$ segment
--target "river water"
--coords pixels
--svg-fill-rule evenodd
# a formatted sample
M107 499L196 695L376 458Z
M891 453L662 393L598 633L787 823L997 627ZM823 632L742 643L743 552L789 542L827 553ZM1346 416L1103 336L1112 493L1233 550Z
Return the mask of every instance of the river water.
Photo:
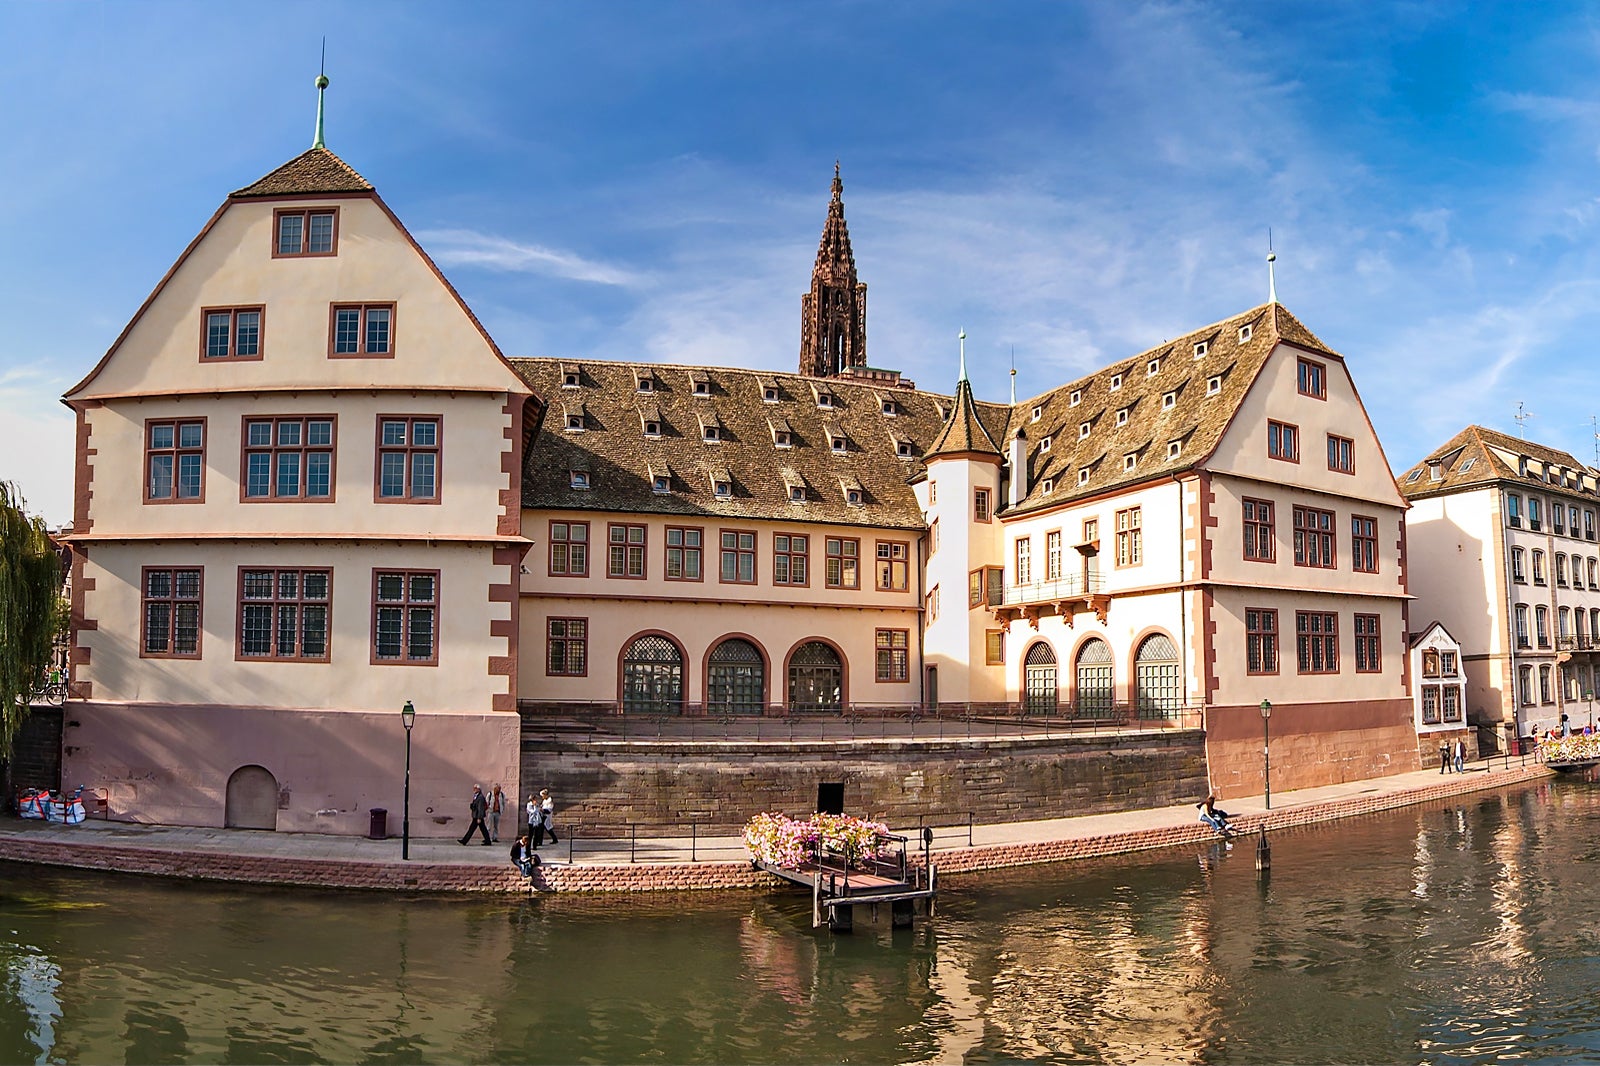
M1559 781L1275 835L1270 880L1257 877L1252 844L1191 846L1114 861L1014 870L946 881L936 918L905 931L859 912L853 937L811 931L809 898L799 893L461 900L201 886L0 866L0 1062L660 1062L1345 1062L1386 1063L1600 1061L1600 786Z

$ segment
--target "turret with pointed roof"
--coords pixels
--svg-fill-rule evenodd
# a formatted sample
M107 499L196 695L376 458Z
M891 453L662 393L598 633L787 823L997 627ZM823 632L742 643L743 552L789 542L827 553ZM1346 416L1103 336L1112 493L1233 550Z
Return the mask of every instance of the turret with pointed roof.
M802 331L799 370L800 374L821 377L836 377L846 368L866 365L865 319L866 315L866 285L858 281L842 200L842 180L836 163L832 194L815 264L810 291L802 297Z
M964 330L961 335L963 345L958 383L951 413L940 432L923 456L925 461L943 456L970 455L1001 456L1001 451L980 418L965 368L964 343L965 335Z

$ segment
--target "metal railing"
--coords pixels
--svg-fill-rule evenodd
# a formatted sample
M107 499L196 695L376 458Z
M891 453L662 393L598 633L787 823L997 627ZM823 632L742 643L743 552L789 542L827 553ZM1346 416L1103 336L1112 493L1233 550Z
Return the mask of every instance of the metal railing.
M760 713L734 713L714 705L685 703L668 712L639 713L618 701L520 701L524 740L679 740L712 739L782 741L860 739L946 739L1013 736L1052 738L1086 734L1140 734L1204 728L1204 706L1147 700L1138 704L1117 703L1079 706L1067 700L1044 708L1024 702L914 704L844 704L821 710L768 704Z
M751 857L742 840L742 827L711 823L627 823L619 825L578 822L564 823L557 851L564 847L568 864L578 859L625 859L630 864L745 861ZM905 879L904 841L910 836L920 840L923 828L934 829L933 850L950 850L974 846L974 813L966 812L919 815L914 829L909 823L888 839L902 843L902 854L895 860L899 878Z
M1102 593L1106 590L1104 580L1099 574L1089 575L1075 574L1055 580L1018 584L1007 584L1003 587L1001 605L1011 606L1045 602Z

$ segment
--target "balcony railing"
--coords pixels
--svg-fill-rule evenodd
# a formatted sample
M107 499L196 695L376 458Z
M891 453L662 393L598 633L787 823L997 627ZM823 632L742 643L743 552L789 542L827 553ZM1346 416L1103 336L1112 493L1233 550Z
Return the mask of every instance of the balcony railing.
M1557 651L1584 651L1595 650L1600 644L1593 635L1586 634L1579 634L1575 636L1564 636L1557 639Z
M1076 574L1056 580L1004 585L1002 603L1009 606L1057 601L1072 598L1104 594L1104 579L1099 574L1081 575Z

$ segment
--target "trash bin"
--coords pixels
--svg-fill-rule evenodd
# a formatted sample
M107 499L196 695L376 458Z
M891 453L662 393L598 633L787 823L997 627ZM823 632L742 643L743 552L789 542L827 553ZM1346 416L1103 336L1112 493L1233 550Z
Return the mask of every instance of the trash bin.
M1509 741L1509 754L1513 756L1520 756L1522 753L1522 740L1518 737L1512 737Z
M378 840L387 840L387 808L376 807L370 809L369 839Z

